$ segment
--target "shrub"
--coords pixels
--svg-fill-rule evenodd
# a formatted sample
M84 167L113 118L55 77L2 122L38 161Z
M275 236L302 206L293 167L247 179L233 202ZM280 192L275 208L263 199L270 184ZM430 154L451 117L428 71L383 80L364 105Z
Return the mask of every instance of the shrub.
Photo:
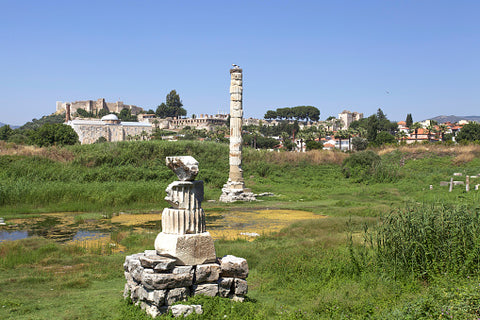
M79 142L77 133L70 126L63 124L52 124L48 123L43 125L35 131L33 133L31 138L33 143L41 147L45 146L60 145L71 145L75 144Z
M370 151L363 151L352 154L349 158L345 159L342 165L342 171L345 177L354 179L358 182L368 179L374 172L376 167L380 162L381 158L375 152L368 150Z
M309 150L319 150L323 149L323 143L319 141L309 140L307 141L306 142L306 149Z
M103 143L107 142L107 139L104 137L102 136L98 138L95 142L96 143Z
M362 151L366 149L368 145L368 140L364 138L360 137L353 137L352 140L352 144L355 151Z
M397 142L394 136L388 132L382 131L378 133L375 140L375 144L381 146L379 145L388 144L394 144Z

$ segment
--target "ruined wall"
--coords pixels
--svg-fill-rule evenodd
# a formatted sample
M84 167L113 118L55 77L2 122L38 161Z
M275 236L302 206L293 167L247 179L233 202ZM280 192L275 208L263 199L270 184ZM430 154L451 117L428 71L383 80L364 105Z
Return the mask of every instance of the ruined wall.
M110 112L114 112L119 113L122 109L126 108L130 110L133 115L136 115L144 111L143 109L134 105L125 105L122 101L112 102L105 102L105 98L100 98L95 101L91 100L82 101L68 102L56 101L56 112L59 113L65 112L67 103L70 103L71 107L71 114L75 113L80 108L85 110L88 112L98 113L101 110L105 108Z

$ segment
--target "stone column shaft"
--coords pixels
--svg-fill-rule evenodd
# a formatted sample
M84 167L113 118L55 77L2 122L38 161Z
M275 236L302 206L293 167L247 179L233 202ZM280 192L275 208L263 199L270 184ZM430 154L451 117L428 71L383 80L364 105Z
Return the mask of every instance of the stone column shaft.
M242 162L242 129L243 109L242 100L243 96L242 75L242 69L234 65L234 69L230 69L231 80L230 85L230 141L229 164L230 168L229 173L229 179L222 189L222 194L219 200L222 202L247 201L255 200L255 196L250 190L245 188L243 173L241 166Z
M231 77L230 94L230 147L229 162L230 166L229 181L239 183L243 188L243 173L241 168L242 158L242 122L243 115L242 96L243 89L242 84L242 69L236 68L230 70Z

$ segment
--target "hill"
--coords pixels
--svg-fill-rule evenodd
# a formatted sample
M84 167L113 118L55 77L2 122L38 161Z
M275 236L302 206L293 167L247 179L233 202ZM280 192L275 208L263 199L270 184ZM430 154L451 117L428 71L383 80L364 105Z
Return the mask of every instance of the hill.
M457 122L461 120L466 120L480 122L480 116L457 116L453 115L447 116L445 115L441 115L436 117L430 119L430 120L434 120L438 122L438 123L442 123L449 122L453 123Z
M65 115L64 113L62 114L53 114L45 116L39 119L32 119L32 121L26 123L19 128L22 130L36 129L46 123L64 123L65 121Z

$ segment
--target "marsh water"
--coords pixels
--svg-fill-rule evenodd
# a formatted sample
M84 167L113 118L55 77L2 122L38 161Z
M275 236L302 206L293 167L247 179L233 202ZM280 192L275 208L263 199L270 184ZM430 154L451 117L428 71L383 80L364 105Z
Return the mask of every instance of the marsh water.
M161 212L137 214L120 213L109 216L99 213L49 213L18 219L5 220L6 225L0 226L0 241L13 241L35 236L54 240L60 242L78 242L95 240L112 242L111 238L113 233L124 231L143 232L152 232L157 233L161 231ZM324 216L305 211L291 210L262 209L262 210L227 211L217 212L206 212L206 219L207 229L215 239L232 239L241 238L252 239L258 236L278 231L293 222L301 220L323 218Z

